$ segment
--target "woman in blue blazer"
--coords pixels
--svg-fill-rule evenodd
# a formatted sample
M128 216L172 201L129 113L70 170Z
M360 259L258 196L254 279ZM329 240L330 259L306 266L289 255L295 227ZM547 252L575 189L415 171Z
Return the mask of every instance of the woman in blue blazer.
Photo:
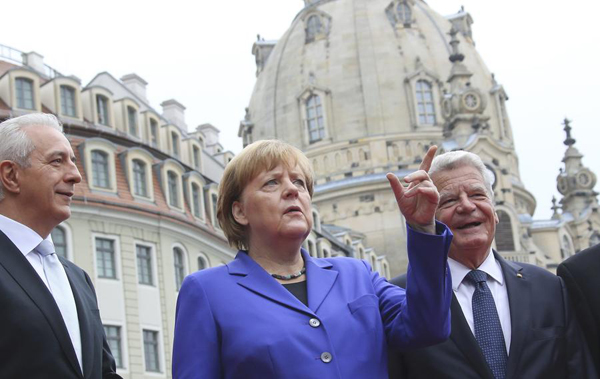
M300 247L312 228L311 200L313 191L313 176L309 161L301 151L283 142L270 140L256 142L248 146L227 165L220 185L217 215L221 226L230 243L240 250L234 260L226 265L194 273L186 278L180 291L177 306L173 355L173 378L288 378L292 379L363 378L387 378L387 346L398 349L416 348L438 343L446 339L450 331L451 282L446 260L452 234L443 224L435 223L434 216L439 196L427 173L437 148L429 149L419 170L404 179L410 184L406 190L394 174L387 176L401 211L407 221L409 267L406 291L389 283L372 271L367 262L349 258L314 259Z

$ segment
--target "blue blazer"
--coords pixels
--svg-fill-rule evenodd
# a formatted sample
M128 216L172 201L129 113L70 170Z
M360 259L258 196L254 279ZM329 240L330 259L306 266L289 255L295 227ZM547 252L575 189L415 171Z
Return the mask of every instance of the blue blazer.
M438 343L446 339L450 332L451 279L447 263L447 254L451 240L451 232L440 223L437 237L408 230L409 284L406 291L391 284L372 270L366 262L348 258L314 259L302 250L306 267L308 306L304 305L243 251L238 252L235 260L226 265L194 273L186 278L180 291L177 305L173 354L173 378L261 378L295 379L358 378L387 378L387 342L397 349L415 348Z

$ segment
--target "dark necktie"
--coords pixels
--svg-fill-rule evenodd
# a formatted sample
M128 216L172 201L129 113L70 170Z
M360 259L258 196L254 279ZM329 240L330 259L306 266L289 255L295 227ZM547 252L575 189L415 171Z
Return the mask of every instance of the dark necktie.
M506 347L502 329L493 297L487 283L487 274L479 270L472 270L465 277L475 285L475 291L472 298L472 303L474 323L475 335L477 341L493 374L496 379L504 379L506 375L507 357Z

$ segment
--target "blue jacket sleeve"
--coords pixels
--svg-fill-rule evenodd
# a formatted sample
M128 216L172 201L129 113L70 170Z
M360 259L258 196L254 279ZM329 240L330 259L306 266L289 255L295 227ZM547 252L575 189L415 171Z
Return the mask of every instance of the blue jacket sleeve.
M407 282L406 291L387 282L384 278L374 276L374 285L380 300L380 308L389 347L396 350L401 350L424 347L442 342L450 336L450 306L452 298L452 285L450 271L446 261L452 237L452 233L444 224L437 222L436 226L437 236L418 232L408 227L407 241L409 264L407 272Z
M221 378L220 355L220 343L218 335L218 331L207 296L201 284L195 276L189 275L184 281L179 293L177 303L173 349L172 374L175 379L191 378L216 379Z

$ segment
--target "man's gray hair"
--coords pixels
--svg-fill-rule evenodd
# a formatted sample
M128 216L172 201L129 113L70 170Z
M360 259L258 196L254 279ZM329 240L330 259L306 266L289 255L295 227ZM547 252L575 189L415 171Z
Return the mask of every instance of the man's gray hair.
M63 131L62 125L54 115L41 113L32 113L6 120L0 124L0 161L10 160L22 167L29 167L30 163L29 157L35 146L22 128L29 126L46 126L51 127L61 132ZM2 184L0 181L0 202L4 197Z
M429 173L430 177L443 171L455 169L466 166L469 166L477 169L482 176L484 180L485 187L492 202L494 198L494 193L492 187L494 180L493 174L490 171L485 165L479 156L473 153L465 151L452 151L436 156L433 160Z

